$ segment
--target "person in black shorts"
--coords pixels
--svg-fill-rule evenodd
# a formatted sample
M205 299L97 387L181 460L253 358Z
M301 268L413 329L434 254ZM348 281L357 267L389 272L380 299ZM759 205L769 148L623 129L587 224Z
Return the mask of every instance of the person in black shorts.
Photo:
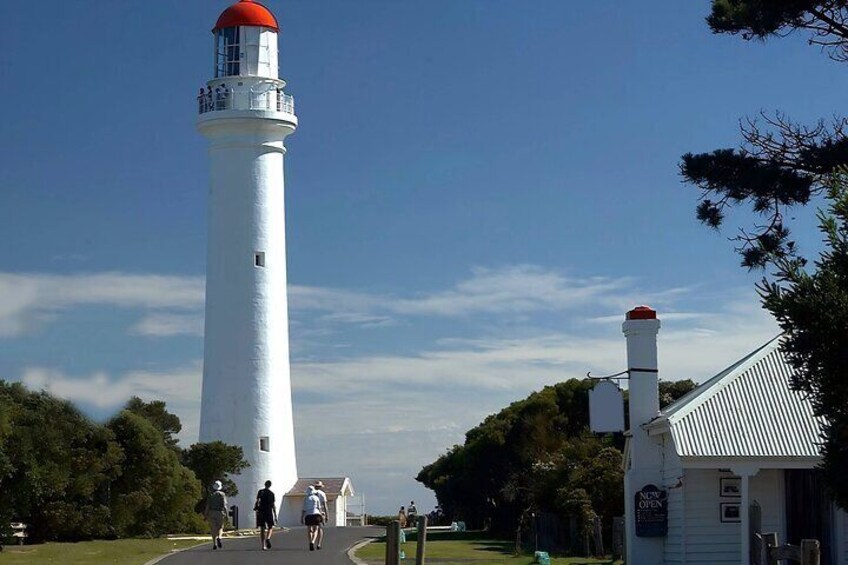
M310 551L316 550L316 541L319 528L323 522L323 517L327 510L323 508L321 498L316 494L316 489L310 485L306 490L301 519L302 523L306 525Z
M256 514L256 518L257 526L260 530L260 539L262 546L262 550L271 549L271 538L276 519L275 495L270 489L272 482L269 480L265 482L265 488L258 491L254 507Z

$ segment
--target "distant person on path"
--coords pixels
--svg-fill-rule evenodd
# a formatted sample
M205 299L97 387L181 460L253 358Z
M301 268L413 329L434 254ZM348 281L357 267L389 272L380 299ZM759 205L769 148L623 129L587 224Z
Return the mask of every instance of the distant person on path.
M324 512L322 523L318 526L318 530L316 543L317 549L321 549L324 535L324 526L328 521L328 510L327 497L324 491L324 485L322 481L318 480L313 487L316 489L316 495L320 498Z
M277 521L275 502L275 495L270 489L272 482L268 479L264 484L265 488L258 491L254 507L256 514L256 522L257 526L260 530L260 538L262 550L271 549L271 539L273 528Z
M404 506L401 506L398 515L398 520L400 523L400 527L404 529L407 525L407 515L406 510Z
M417 510L414 501L411 501L407 509L408 524L411 526L415 526L417 524L416 519L417 521Z
M316 540L319 528L322 522L325 511L322 507L321 499L316 493L316 489L310 485L307 489L303 507L301 520L307 527L307 533L309 541L309 547L310 551L316 550ZM319 544L318 549L321 549Z
M212 539L212 549L215 550L222 547L221 534L222 536L224 522L227 515L227 499L222 489L224 485L219 481L215 481L212 486L213 490L208 497L206 503L205 515L208 522L209 522Z

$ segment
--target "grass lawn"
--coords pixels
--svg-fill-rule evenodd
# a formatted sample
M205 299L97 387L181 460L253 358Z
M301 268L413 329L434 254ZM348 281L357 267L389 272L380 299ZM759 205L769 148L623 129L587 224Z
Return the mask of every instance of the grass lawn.
M37 545L6 546L0 554L0 563L14 565L46 565L50 564L73 565L141 565L158 556L175 550L198 545L199 540L171 540L162 538L160 539L132 539L109 541L97 541L73 543L49 543Z
M486 564L529 565L535 562L532 555L515 556L512 552L514 544L509 541L487 539L469 532L466 539L443 539L437 534L428 537L426 549L426 562L435 565L481 565ZM385 555L385 542L375 541L361 548L356 552L356 556L372 565L383 564ZM575 562L580 563L612 563L608 561L599 561L582 558L564 557L552 557L551 561L552 565L570 565ZM416 548L416 541L408 541L402 546L408 563L414 563ZM451 538L457 538L455 533Z

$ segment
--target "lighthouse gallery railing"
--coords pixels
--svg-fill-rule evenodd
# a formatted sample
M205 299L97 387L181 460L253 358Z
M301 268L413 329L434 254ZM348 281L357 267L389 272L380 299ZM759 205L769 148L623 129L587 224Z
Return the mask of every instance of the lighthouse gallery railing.
M262 110L275 111L294 115L294 97L283 92L273 89L262 92L246 91L235 91L231 89L220 89L210 92L206 92L197 96L199 115L214 111L229 110Z

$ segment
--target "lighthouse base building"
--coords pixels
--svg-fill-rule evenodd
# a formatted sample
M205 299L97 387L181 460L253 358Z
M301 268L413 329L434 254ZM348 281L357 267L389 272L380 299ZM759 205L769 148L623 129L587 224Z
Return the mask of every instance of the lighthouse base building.
M777 533L778 543L798 545L806 538L820 541L822 565L848 565L848 515L828 498L816 468L820 463L820 421L814 416L809 401L788 386L793 372L780 348L779 336L724 370L672 404L658 411L656 345L659 323L653 310L643 307L630 312L623 326L628 342L628 365L631 371L630 404L631 420L625 447L626 549L628 565L650 565L696 563L715 565L747 565L753 562L757 544L755 533ZM634 413L643 420L632 420Z

